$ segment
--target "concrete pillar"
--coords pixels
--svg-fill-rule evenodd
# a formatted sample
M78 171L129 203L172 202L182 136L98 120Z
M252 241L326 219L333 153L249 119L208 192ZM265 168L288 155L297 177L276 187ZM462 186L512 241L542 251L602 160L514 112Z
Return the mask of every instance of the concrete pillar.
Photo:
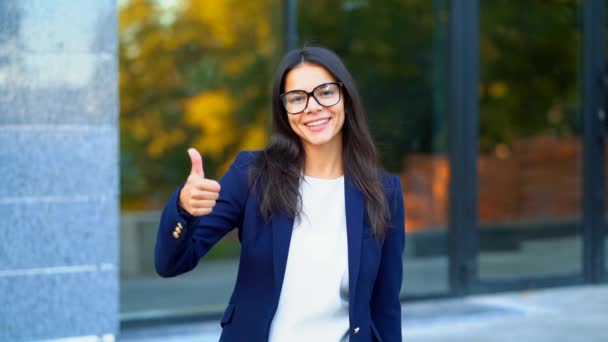
M118 332L118 267L119 185L117 35L117 5L115 0L1 0L0 5L0 341L27 341L89 336L93 340L111 341Z

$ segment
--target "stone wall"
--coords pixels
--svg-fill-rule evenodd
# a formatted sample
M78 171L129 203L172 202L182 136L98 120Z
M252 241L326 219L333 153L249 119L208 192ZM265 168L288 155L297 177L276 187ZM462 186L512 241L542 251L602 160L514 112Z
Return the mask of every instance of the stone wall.
M104 340L113 340L118 330L118 268L119 172L117 66L117 6L115 0L0 0L0 176L0 232L0 341L24 341L72 337L95 336Z

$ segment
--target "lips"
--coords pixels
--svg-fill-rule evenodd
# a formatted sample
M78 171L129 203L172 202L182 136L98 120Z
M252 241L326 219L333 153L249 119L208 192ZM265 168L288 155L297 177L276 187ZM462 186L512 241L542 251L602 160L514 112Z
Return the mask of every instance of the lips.
M320 119L313 121L311 121L303 124L307 126L308 127L315 127L323 125L330 121L331 118L322 118L324 119Z
M332 120L331 116L330 118L317 119L315 120L304 123L304 125L307 129L309 132L316 133L323 131L327 128Z

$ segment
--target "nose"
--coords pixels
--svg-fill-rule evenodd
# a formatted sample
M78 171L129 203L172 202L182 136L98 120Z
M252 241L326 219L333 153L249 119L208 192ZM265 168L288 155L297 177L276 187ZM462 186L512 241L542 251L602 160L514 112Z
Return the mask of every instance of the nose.
M306 112L308 113L313 111L317 111L323 108L314 97L315 96L310 95L308 99L308 103L306 108Z

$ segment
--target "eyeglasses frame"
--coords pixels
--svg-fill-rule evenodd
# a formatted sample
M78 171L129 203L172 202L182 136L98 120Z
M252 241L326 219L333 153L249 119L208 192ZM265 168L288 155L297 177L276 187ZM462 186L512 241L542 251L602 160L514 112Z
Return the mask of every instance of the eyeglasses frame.
M304 90L300 90L296 89L291 91L280 94L281 104L282 102L283 107L288 114L294 115L298 115L305 111L308 106L311 95L317 103L323 107L330 107L335 105L341 101L342 97L342 93L343 83L338 81L334 82L329 82L323 83L315 87L311 92L307 92ZM316 97L314 93L318 88L329 85L331 84L338 85L339 95L337 102L331 105L326 106L320 103ZM302 92L307 95L305 107L301 111L293 113L288 111L285 102L285 96L293 92Z

